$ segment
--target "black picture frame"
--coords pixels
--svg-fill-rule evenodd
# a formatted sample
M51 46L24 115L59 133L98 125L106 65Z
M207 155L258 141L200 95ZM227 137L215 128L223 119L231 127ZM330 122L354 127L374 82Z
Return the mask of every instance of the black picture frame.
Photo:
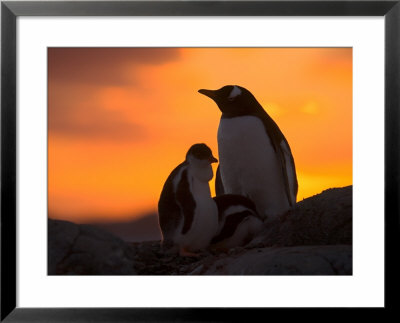
M20 16L383 16L385 20L385 218L385 308L363 311L372 319L382 319L382 314L395 311L398 303L398 290L399 286L397 260L399 253L399 230L400 226L399 207L400 203L399 186L399 164L400 74L400 0L390 1L383 0L377 1L272 1L112 1L68 2L46 1L40 2L2 1L1 6L1 319L5 322L139 322L201 322L205 321L222 322L265 320L266 310L272 311L279 315L296 312L309 316L304 309L208 308L22 308L16 307L17 292L16 287L16 124L16 19ZM330 315L334 315L332 309L325 309Z

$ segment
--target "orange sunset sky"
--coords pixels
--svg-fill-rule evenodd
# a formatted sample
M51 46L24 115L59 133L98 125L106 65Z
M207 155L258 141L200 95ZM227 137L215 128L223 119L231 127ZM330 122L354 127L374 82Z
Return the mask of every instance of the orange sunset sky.
M299 185L298 201L332 187L340 187L352 184L352 48L48 48L48 195L49 217L77 222L126 220L156 211L159 195L169 173L183 160L188 149L194 143L204 142L218 155L217 136L220 112L214 101L196 92L201 88L216 89L229 84L242 86L251 91L280 128L288 140L295 160ZM210 184L214 195L214 180Z

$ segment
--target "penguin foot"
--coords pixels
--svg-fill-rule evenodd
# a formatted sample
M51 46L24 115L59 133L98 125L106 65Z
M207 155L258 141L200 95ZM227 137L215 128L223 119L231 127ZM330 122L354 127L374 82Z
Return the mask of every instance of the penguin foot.
M187 250L183 247L181 247L179 252L180 256L185 257L192 257L199 258L200 256L199 254L193 253Z

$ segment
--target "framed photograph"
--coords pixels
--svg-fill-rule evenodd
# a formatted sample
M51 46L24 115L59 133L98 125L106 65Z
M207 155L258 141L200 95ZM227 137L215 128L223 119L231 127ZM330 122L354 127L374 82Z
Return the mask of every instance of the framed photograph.
M399 25L400 3L396 1L77 1L3 1L1 8L2 40L1 125L1 320L8 322L31 321L74 322L95 321L234 321L265 313L267 309L332 308L378 308L380 315L396 308L393 292L398 285L394 255L398 254L399 190Z

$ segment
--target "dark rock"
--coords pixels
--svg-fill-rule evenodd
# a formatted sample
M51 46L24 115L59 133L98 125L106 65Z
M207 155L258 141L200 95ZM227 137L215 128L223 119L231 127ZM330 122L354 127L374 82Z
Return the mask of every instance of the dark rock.
M216 261L208 268L197 269L196 274L209 275L352 275L352 246L337 246L305 246L295 247L273 248L254 249L233 257L225 257Z
M65 221L53 220L49 219L48 224L48 274L52 275L56 274L61 275L125 275L136 274L134 267L134 253L133 248L120 239L107 232L101 230L87 225L80 225Z
M299 202L291 213L287 214L265 224L266 228L250 243L250 247L281 246L316 245L352 244L352 186L330 189L322 192L322 193Z
M223 251L213 250L202 251L198 258L181 257L176 253L160 246L160 240L129 243L122 240L109 233L89 225L79 225L63 221L49 220L48 237L48 267L49 274L74 275L237 275L352 275L352 186L344 188L330 189L297 203L295 210L289 214L265 223L265 229L247 245Z
M74 223L62 221L49 220L48 223L48 274L55 274L56 272L57 264L61 262L66 255L70 253L72 247L79 233L79 226L75 225Z

